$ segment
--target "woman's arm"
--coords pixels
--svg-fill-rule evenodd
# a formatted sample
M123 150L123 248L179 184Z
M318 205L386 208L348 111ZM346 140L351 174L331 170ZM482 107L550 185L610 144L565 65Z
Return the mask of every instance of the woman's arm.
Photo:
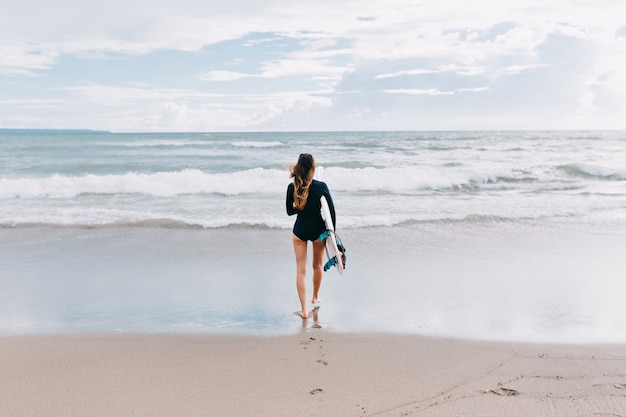
M323 193L328 203L330 211L333 224L333 227L336 231L336 215L333 201L329 190L326 184L324 184L324 191Z
M288 215L290 216L297 213L297 210L293 207L294 201L294 187L292 182L288 187L287 189L286 200L286 210Z

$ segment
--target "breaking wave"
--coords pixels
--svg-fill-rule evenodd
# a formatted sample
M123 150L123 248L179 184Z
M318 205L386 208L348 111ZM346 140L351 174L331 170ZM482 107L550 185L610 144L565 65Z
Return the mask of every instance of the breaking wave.
M235 195L261 193L284 193L286 185L290 182L288 171L278 169L254 168L240 171L211 173L196 169L187 169L172 172L142 173L129 172L122 174L69 176L57 174L40 178L0 178L0 198L68 198L86 194L136 194L161 197L172 197L189 194L206 194ZM499 189L542 190L547 182L554 183L557 178L521 170L486 170L482 172L458 167L413 167L373 168L318 167L316 178L326 182L332 191L351 192L379 192L383 194L403 194L419 192L459 192L465 190L479 191L483 188L489 190ZM565 172L570 176L591 176L595 178L622 180L626 179L626 172L615 172L596 167L576 165L558 166L559 171ZM569 183L562 186L572 187Z
M619 170L606 168L588 164L565 164L557 167L558 170L572 177L608 180L615 180L619 181L626 180L626 170Z

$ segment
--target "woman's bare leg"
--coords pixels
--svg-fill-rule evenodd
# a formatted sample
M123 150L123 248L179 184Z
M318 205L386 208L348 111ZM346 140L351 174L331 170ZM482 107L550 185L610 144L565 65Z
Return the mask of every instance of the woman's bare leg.
M299 298L301 305L301 314L302 318L308 318L308 310L306 302L306 273L307 251L307 242L301 240L294 235L292 236L294 249L296 260L296 285Z
M324 242L316 239L313 243L313 261L312 265L313 269L313 297L311 301L314 304L320 301L318 296L319 290L321 286L323 274L323 269L322 265L325 248Z

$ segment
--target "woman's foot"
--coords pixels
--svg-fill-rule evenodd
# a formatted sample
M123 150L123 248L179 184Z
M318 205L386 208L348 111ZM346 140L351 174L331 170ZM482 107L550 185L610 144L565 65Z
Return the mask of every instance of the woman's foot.
M295 312L294 314L300 317L304 320L308 319L309 312L307 311L302 311L298 312Z

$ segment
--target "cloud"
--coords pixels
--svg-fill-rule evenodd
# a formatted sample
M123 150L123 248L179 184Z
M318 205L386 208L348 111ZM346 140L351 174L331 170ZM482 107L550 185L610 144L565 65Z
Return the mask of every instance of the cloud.
M108 122L120 129L166 129L215 128L240 128L293 126L307 118L332 127L340 126L344 118L354 119L367 107L367 117L392 129L402 116L417 129L421 125L403 111L404 106L428 107L428 100L446 100L446 108L431 114L430 121L440 120L444 128L451 119L486 118L480 126L489 126L488 117L506 119L506 114L524 114L538 127L542 121L578 120L580 126L626 126L617 121L626 104L625 4L624 0L600 0L592 4L576 0L500 2L496 0L420 2L401 0L321 0L314 2L232 0L228 2L189 0L112 0L105 2L23 0L19 2L0 0L0 90L2 94L0 124L36 120L35 106L64 107L64 111L46 113L45 122L70 125L76 121L90 120L106 130ZM230 113L212 117L220 106ZM532 113L529 108L543 108L544 112ZM22 104L12 109L9 100Z
M117 131L162 131L253 130L264 124L289 112L306 113L315 108L325 108L332 105L332 101L328 96L329 91L286 91L267 94L223 94L184 89L173 89L151 88L147 86L118 86L89 84L75 87L64 88L63 91L71 95L67 102L77 102L90 110L83 117L82 122L93 128ZM57 126L49 115L45 122ZM32 105L47 105L55 103L39 102ZM0 101L0 107L4 104L17 104Z
M305 92L293 92L271 95L239 97L239 102L201 103L185 103L166 101L153 103L127 114L119 122L119 130L129 129L143 131L205 131L218 130L222 131L243 130L256 130L265 123L278 118L287 112L298 112L305 113L315 107L326 107L330 105L330 101L326 98Z
M197 77L199 80L208 81L232 81L250 77L252 77L255 75L231 71L224 71L219 70L215 71L208 71L198 74Z
M490 87L476 87L472 88L462 88L457 90L457 92L461 93L468 92L482 92L489 91L490 89Z
M283 59L273 61L269 61L263 64L261 78L277 78L301 75L309 77L316 80L329 80L331 81L338 80L346 73L352 71L352 65L333 65L330 61L322 59L314 59L303 57L299 58L287 57Z
M427 90L421 89L390 89L388 90L382 90L386 93L391 94L397 94L420 95L427 95L431 96L444 95L454 95L454 92L450 91L440 91L436 89L425 89Z
M177 89L153 88L138 86L119 86L92 84L59 88L59 90L68 92L82 101L88 103L94 103L106 106L108 105L112 106L134 102L150 100L155 101L164 101L179 100L186 101L191 100L225 98L224 94L201 92L196 90L186 89Z
M474 87L472 88L460 88L454 91L442 91L433 88L429 89L393 89L383 90L384 93L393 94L422 95L433 96L439 96L444 95L451 96L457 93L473 93L489 91L491 87Z
M376 75L374 78L377 79L384 79L405 76L418 75L431 74L435 73L442 72L437 70L417 69L413 69L409 70L403 70L390 73ZM447 69L443 71L448 71Z
M35 76L38 72L52 68L57 61L58 55L53 49L47 50L39 46L26 43L15 43L17 44L3 43L0 40L0 76L14 76L18 75Z
M62 106L67 104L67 102L63 100L57 99L10 99L4 100L0 99L0 105L12 106L16 107L37 109L54 108L58 108Z
M279 53L272 53L268 59L260 61L252 72L243 72L228 70L212 70L199 73L196 78L203 81L220 82L227 82L239 80L246 78L273 79L302 76L315 81L320 81L319 85L327 86L353 70L353 64L347 61L351 56L352 51L347 48L337 48L335 41L314 37L304 36L300 43L299 49L292 52L281 52L281 59L272 58ZM251 43L270 45L276 43L280 44L284 43L284 38L270 38L258 40L254 39L244 41L246 46ZM223 66L232 66L233 62L227 62ZM347 60L340 59L347 56Z

